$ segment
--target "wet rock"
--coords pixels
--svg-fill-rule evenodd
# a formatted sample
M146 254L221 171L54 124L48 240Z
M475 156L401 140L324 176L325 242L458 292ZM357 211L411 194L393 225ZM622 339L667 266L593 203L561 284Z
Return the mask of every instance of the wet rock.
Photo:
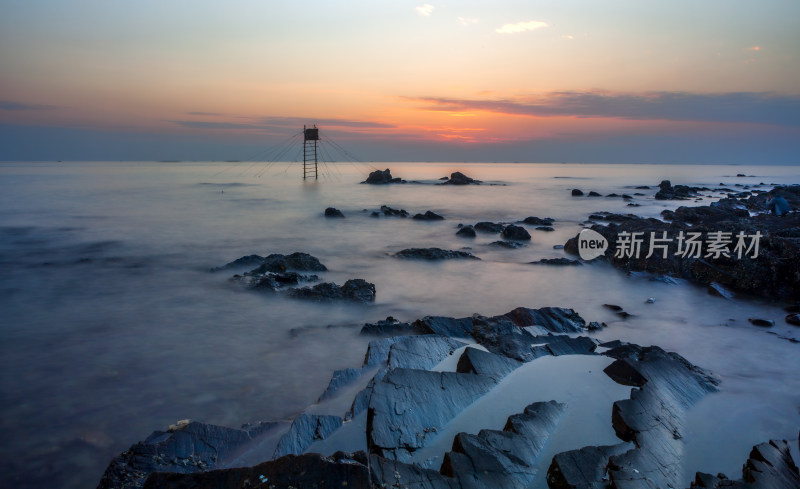
M748 321L755 326L764 327L771 327L775 325L774 321L757 318L748 318Z
M400 183L404 182L399 178L394 178L391 174L390 169L386 169L382 171L378 170L371 172L366 180L360 183L367 184L379 184Z
M263 289L276 291L288 286L295 285L304 282L313 282L320 278L316 275L305 275L294 272L269 272L262 274L247 274L240 279L248 282L249 286L255 289Z
M501 316L491 318L478 315L474 315L473 320L473 326L472 335L478 343L491 352L523 362L532 360L537 357L532 350L533 336L525 330L518 326L507 317Z
M485 222L479 222L473 227L477 231L487 233L501 233L505 227L502 223Z
M347 369L335 370L326 389L317 401L319 402L335 396L341 388L350 384L361 377L363 373L363 370L359 368L349 368Z
M272 458L279 458L286 455L298 455L303 453L314 441L325 439L342 425L343 421L341 417L329 415L316 415L301 413L294 420L288 432L281 437Z
M617 445L605 446L590 446L579 449L559 453L554 456L547 473L547 481L549 489L606 489L608 482L605 478L607 470L608 461L611 456L626 452L631 448L630 444L622 443Z
M328 218L343 218L345 217L343 213L339 210L335 208L331 207L327 207L324 213L324 216Z
M583 196L584 194L584 192L579 189L575 188L577 189L572 189L571 194L573 196Z
M632 389L630 399L615 402L612 411L612 424L618 437L626 441L633 441L636 447L622 454L611 456L609 462L609 476L613 487L680 487L681 457L683 452L684 418L688 409L706 395L717 390L718 380L675 353L668 353L657 347L644 348L634 345L625 345L604 353L616 359L606 370L612 372L612 379L628 378L628 382L642 385L639 389Z
M429 221L434 220L444 220L444 217L429 210L422 214L419 213L413 216L413 219L418 220L425 220Z
M531 225L544 226L551 226L555 220L551 218L539 218L535 216L529 216L522 221L523 223Z
M555 229L553 227L549 226L539 226L535 228L535 230L549 232L555 231Z
M426 445L429 438L434 438L438 430L470 404L490 390L496 384L492 378L480 375L398 368L389 371L383 379L374 386L367 413L367 439L370 453L389 458L397 458Z
M374 488L431 489L463 489L456 479L445 476L435 470L423 468L415 464L409 464L381 457L373 454L370 458L370 466Z
M289 255L275 254L271 254L262 260L258 267L247 273L250 275L263 274L269 272L277 273L289 270L300 271L327 271L327 268L315 257L306 253L296 252Z
M189 489L258 488L258 487L279 489L298 488L321 489L372 489L366 455L363 451L350 454L338 452L331 456L323 456L319 454L290 455L254 466L211 471L197 474L156 473L148 478L145 489Z
M211 272L219 271L236 268L253 267L263 264L265 258L259 255L253 254L239 258L220 267L215 267L210 269Z
M564 249L565 247L564 245L556 244L558 245L553 245L553 249Z
M340 300L348 300L358 302L374 302L376 293L374 284L367 282L362 279L349 279L344 285L340 286L334 283L324 283L318 284L312 287L306 287L293 289L288 293L292 297L317 301Z
M644 302L647 304L654 304L656 301L656 299L652 297L650 297Z
M456 370L459 373L468 373L488 376L499 382L505 376L523 364L521 362L502 356L480 350L476 348L468 347L463 352L459 359Z
M414 327L418 329L423 330L427 333L451 337L469 337L473 327L473 319L470 317L457 319L452 317L432 316L425 316L425 317L413 323Z
M515 326L522 327L528 327L537 326L543 328L543 331L555 333L569 333L580 332L584 329L586 322L577 312L570 308L552 307L545 307L537 309L519 307L501 316L510 320ZM516 333L512 328L509 332Z
M788 443L784 440L770 440L772 441L754 446L742 470L743 475L741 480L730 480L723 474L712 475L698 472L691 487L714 489L725 487L737 489L759 488L770 489L791 489L800 487L800 474L797 467L792 458Z
M655 195L655 200L685 200L696 196L699 190L703 190L702 188L692 187L681 185L672 186L670 180L663 180L659 185L659 190Z
M412 259L436 260L453 259L469 259L478 260L481 259L468 252L453 250L445 250L438 248L409 248L397 252L394 256L399 258Z
M454 351L467 344L448 337L435 335L422 335L405 337L393 343L390 347L388 357L388 366L392 368L405 368L429 370L446 358L454 353Z
M587 324L586 329L590 331L594 331L602 329L605 325L605 323L601 323L596 321L592 321Z
M468 238L472 238L476 237L476 233L474 228L470 225L468 225L460 228L456 233L457 236Z
M785 322L792 325L796 326L800 326L800 314L796 313L792 313L785 316Z
M616 312L622 311L623 309L621 306L612 304L603 304L603 308L604 307Z
M409 215L409 213L403 209L395 209L385 205L382 205L380 209L384 216L393 217L398 217L407 218Z
M527 246L524 244L519 242L509 241L494 241L489 245L510 249L516 249L521 248Z
M128 488L139 488L143 486L148 475L156 471L163 472L191 473L211 469L234 453L236 449L252 439L247 431L196 422L190 422L177 426L169 431L155 431L145 441L137 443L111 461L100 481L97 489Z
M505 227L502 232L502 236L506 239L511 240L523 241L532 239L530 235L526 229L520 226L517 226L512 224Z
M481 430L477 435L460 433L455 437L451 451L445 455L440 472L444 475L458 479L463 487L479 489L502 488L523 489L531 486L537 473L535 467L536 460L558 424L565 411L566 405L554 401L534 403L526 407L524 412L510 416L503 430Z
M607 194L606 197L612 197L610 198L619 197L619 195L615 193L610 193L612 194Z
M384 320L380 320L375 323L365 323L360 332L361 335L375 335L396 336L409 335L424 334L428 331L418 328L410 323L402 322L390 316Z
M566 355L589 355L593 354L598 344L597 341L591 338L582 336L574 338L564 335L555 335L550 334L535 336L532 339L532 343L540 345L532 348L535 353L540 352L555 356ZM534 356L541 356L539 353Z
M595 191L590 191L588 194L589 197L599 197L602 195Z
M715 282L711 282L707 287L708 294L720 297L730 300L734 298L734 294L729 290L720 284Z
M529 263L532 264L555 265L556 266L579 266L583 264L578 260L573 260L563 257L558 258L542 259Z
M460 172L453 172L448 179L441 184L442 185L450 184L451 185L466 185L473 184L477 185L483 182L473 179L467 176Z

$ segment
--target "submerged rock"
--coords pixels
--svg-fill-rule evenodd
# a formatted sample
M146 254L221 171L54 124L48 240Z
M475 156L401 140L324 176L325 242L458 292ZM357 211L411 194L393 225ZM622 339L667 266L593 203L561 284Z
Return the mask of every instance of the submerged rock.
M558 266L579 266L583 264L578 260L571 260L567 258L561 257L559 258L547 258L532 262L529 263L532 264L554 265Z
M583 196L584 194L584 192L579 189L575 188L577 189L572 189L571 194L573 196Z
M375 323L365 323L360 332L361 335L376 335L397 336L421 334L428 332L423 329L419 328L409 323L402 322L390 316L384 320L380 320Z
M489 245L510 249L517 249L526 246L525 244L519 242L509 241L494 241Z
M771 440L771 441L754 446L747 460L742 469L742 480L730 480L722 474L714 475L698 472L690 487L714 489L725 487L737 489L759 488L770 489L792 489L800 487L800 472L792 458L788 443L784 440Z
M288 432L281 437L272 458L279 458L285 455L298 455L303 453L314 441L324 439L340 427L342 426L342 418L330 415L317 415L301 413L294 419Z
M335 208L331 207L327 207L324 213L324 216L328 218L343 218L345 217L343 213L339 210Z
M382 171L376 170L370 173L368 177L365 181L361 182L363 184L379 184L400 183L404 182L399 178L394 178L391 174L390 170L388 168Z
M771 327L775 325L774 321L757 318L749 318L748 321L755 326L764 327Z
M244 256L226 264L220 267L215 267L210 269L211 272L219 271L236 268L251 267L260 265L264 262L265 258L259 255L253 254Z
M345 299L360 302L370 302L374 301L376 292L375 285L362 279L350 279L342 286L332 283L324 283L318 284L312 287L306 287L293 289L288 293L292 297L320 301Z
M399 217L406 218L410 214L406 210L402 209L395 209L385 205L381 205L380 211L386 216L393 217Z
M423 214L419 213L413 216L413 219L418 220L444 220L444 217L429 210Z
M502 223L485 222L478 222L473 228L477 231L487 233L494 233L492 234L501 233L505 227Z
M482 183L481 181L473 179L467 176L460 172L453 172L448 179L439 185L444 185L448 184L453 185L466 185L473 184L478 185Z
M462 227L456 232L456 235L461 237L468 238L472 238L476 237L476 232L472 225L467 225Z
M531 225L544 226L551 226L555 220L551 218L541 218L534 216L529 216L522 221L523 223Z
M655 195L655 200L685 200L696 196L700 190L707 190L709 189L695 187L691 187L683 185L677 185L673 186L669 180L663 180L659 185L659 190Z
M318 275L303 275L296 272L267 272L263 274L248 274L241 278L244 280L249 280L249 287L256 289L264 289L276 291L288 286L297 285L302 282L311 282L319 279Z
M535 228L535 230L548 232L552 232L556 230L553 227L549 226L539 226Z
M275 254L271 254L264 259L258 267L247 273L251 275L262 274L269 272L280 273L288 270L303 271L327 271L327 268L315 257L306 253L296 252L289 255Z
M470 259L479 260L480 258L468 252L453 250L445 250L438 248L409 248L397 252L394 256L407 259L422 259L434 261L436 260L453 259Z
M502 232L502 236L506 239L511 240L523 241L532 239L530 235L526 229L520 226L517 226L512 224L505 227Z
M792 313L785 316L785 322L792 325L796 326L800 326L800 314L796 313Z

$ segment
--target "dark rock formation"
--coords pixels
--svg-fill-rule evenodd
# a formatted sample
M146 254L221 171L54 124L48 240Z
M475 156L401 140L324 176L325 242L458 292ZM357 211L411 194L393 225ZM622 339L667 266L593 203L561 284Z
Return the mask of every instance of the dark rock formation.
M328 415L314 415L301 413L294 420L288 432L281 437L275 450L273 458L279 458L285 455L298 455L303 453L314 441L324 439L340 427L343 421L341 417Z
M318 284L312 287L307 287L292 289L288 294L293 297L318 301L337 300L349 300L359 302L371 302L375 300L375 285L362 279L350 279L342 286L332 283L324 283Z
M448 184L453 185L466 185L473 184L477 185L482 183L481 181L473 179L467 176L460 172L453 172L448 179L439 185L444 185Z
M663 180L659 185L660 190L655 195L655 199L660 200L683 200L696 197L699 190L709 190L703 188L691 187L683 185L678 185L672 186L670 180Z
M402 322L390 316L384 320L380 320L374 323L365 323L359 333L363 335L374 335L397 336L421 334L429 333L428 331L406 322Z
M397 252L394 256L399 258L432 260L455 259L471 259L478 260L481 259L468 252L453 250L445 250L438 248L409 248Z
M588 194L589 197L599 197L602 195L595 191L590 191Z
M526 246L525 244L519 242L511 241L494 241L489 245L510 249L517 249Z
M545 307L537 309L519 307L501 316L512 321L513 324L519 327L524 327L539 326L552 333L568 333L581 332L585 326L586 322L579 314L572 309L557 307Z
M469 337L473 327L473 321L471 317L457 319L449 317L437 316L427 316L414 322L413 325L415 328L424 330L427 334L434 334L451 337Z
M766 489L794 489L800 487L800 473L792 458L787 440L772 440L767 443L762 443L753 447L749 457L742 470L743 476L740 480L730 480L721 474L715 476L698 472L691 487L714 489L723 487L737 489L761 488Z
M429 210L423 214L419 213L413 216L413 219L420 220L429 220L427 221L436 220L444 220L444 217Z
M393 217L400 217L405 218L409 216L409 214L406 210L402 209L395 209L385 205L382 205L380 209L384 216Z
M556 231L555 230L553 227L549 226L537 226L535 229L535 230L548 232Z
M526 229L520 226L517 226L512 224L505 227L502 232L502 236L506 239L511 240L523 241L532 239L530 235Z
M487 376L492 378L498 381L523 364L521 362L502 356L480 350L476 348L468 347L464 351L459 359L456 371L460 373L468 373Z
M392 177L390 169L385 169L384 171L376 170L370 173L367 179L360 183L367 184L380 184L399 183L403 183L402 179Z
M531 225L544 226L552 226L554 219L550 218L539 218L535 216L529 216L522 221L523 223Z
M792 325L796 326L800 326L800 314L796 313L792 313L785 316L785 322Z
M430 370L444 359L453 354L455 350L467 344L448 337L435 335L422 335L405 337L393 343L390 347L388 357L388 366L392 368L404 368Z
M249 286L255 289L263 289L276 291L288 286L297 285L302 282L313 282L320 278L316 275L303 275L296 272L267 272L263 274L247 274L243 277L239 277L243 280L248 282Z
M480 232L496 234L497 233L501 233L505 227L502 223L484 222L478 222L474 227L475 230Z
M366 454L362 452L347 454L338 452L329 457L316 454L290 455L254 466L211 471L195 474L155 473L149 477L144 487L148 489L189 489L266 488L281 489L297 488L320 489L372 489Z
M573 260L566 258L561 257L561 258L542 259L529 263L532 264L557 265L558 266L579 266L583 264L578 260Z
M331 207L327 207L324 213L324 216L328 218L343 218L345 217L343 213L339 210L335 208Z
M584 194L584 192L579 189L575 188L577 189L572 189L571 194L573 196L583 196Z
M247 273L251 275L262 274L269 272L284 272L288 270L301 271L326 271L327 269L317 258L306 253L296 252L289 255L275 254L271 254L262 260L258 267Z
M211 268L210 271L213 272L236 268L253 267L263 264L265 258L259 255L254 254L241 257L220 267Z
M771 327L775 325L774 321L757 318L749 318L748 321L755 326L764 327Z
M468 238L472 238L476 237L476 232L472 225L468 225L460 228L456 233L457 236Z
M364 373L363 369L357 368L349 368L347 369L335 370L327 387L318 400L321 401L335 396L341 388L350 384L361 377Z
M579 449L559 453L554 456L547 473L547 481L549 489L606 489L608 482L605 478L607 471L608 461L611 456L626 452L631 448L630 444L622 443L617 445L607 446L590 446Z

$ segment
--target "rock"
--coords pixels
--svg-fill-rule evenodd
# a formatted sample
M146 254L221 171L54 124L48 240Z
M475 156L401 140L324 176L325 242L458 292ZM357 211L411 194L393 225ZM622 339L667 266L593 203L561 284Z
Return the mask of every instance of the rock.
M792 325L796 326L800 326L800 314L796 313L792 313L785 316L785 322Z
M485 222L479 222L473 227L477 231L487 233L501 233L505 227L502 223Z
M605 476L607 471L608 461L611 456L623 453L630 449L630 444L622 443L617 445L605 446L591 446L559 453L554 456L547 473L547 484L550 489L607 489L607 482Z
M774 322L775 321L756 318L748 318L748 321L755 326L764 327L770 327L774 326Z
M605 323L600 323L596 321L593 321L588 323L586 329L590 331L594 331L601 330L605 325Z
M535 230L549 232L555 231L555 229L553 227L549 226L539 226L535 228Z
M436 260L453 259L469 259L478 260L481 259L468 252L451 250L445 250L438 248L411 248L399 251L394 256L399 258L412 259Z
M392 345L404 337L397 336L395 337L389 337L370 341L368 346L363 365L365 367L378 365L382 363L388 364L389 351Z
M429 210L423 214L419 214L419 213L413 216L413 219L420 220L444 220L444 217Z
M463 347L467 344L445 336L433 335L423 335L405 337L393 343L390 347L388 358L388 367L393 368L406 368L428 370L434 367L443 360L454 353L456 349Z
M522 221L523 223L531 225L546 226L551 226L555 220L551 218L539 218L535 216L529 216Z
M522 327L538 326L544 328L544 331L556 333L569 333L580 332L584 329L586 322L577 312L570 308L552 307L545 307L537 309L519 307L501 316L510 320L515 326ZM510 330L511 332L516 333L516 330Z
M478 343L491 352L523 362L532 360L537 357L532 350L533 336L512 321L509 317L501 316L491 318L478 315L474 315L473 320L473 326L472 335Z
M553 245L553 249L565 249L565 247L564 245L556 244L558 245Z
M573 196L583 196L584 194L582 190L575 188L577 189L572 189L571 194Z
M373 454L370 458L370 466L374 488L423 489L463 489L457 480L443 475L437 471L420 467L416 464L409 464L387 459Z
M365 323L360 332L361 335L382 335L391 336L414 335L428 333L423 329L421 329L409 323L401 322L390 316L384 320L380 320L375 323Z
M534 403L526 407L523 413L510 416L503 430L481 430L477 435L460 433L454 438L452 451L446 453L440 471L444 475L456 478L462 483L462 487L488 489L501 488L522 489L531 487L537 474L534 467L537 459L563 415L566 406L554 401Z
M170 431L155 431L145 441L137 443L111 461L100 481L97 489L128 488L139 488L143 486L148 475L156 471L165 472L191 473L211 469L234 453L236 449L252 439L247 431L196 422L190 422Z
M480 350L476 348L468 347L464 351L460 357L457 366L456 371L460 373L468 373L487 376L492 378L498 382L508 374L523 364L521 362L502 356Z
M623 308L621 306L612 304L603 304L603 307L613 310L618 312L623 310Z
M505 239L521 241L530 240L531 236L525 228L519 226L513 225L509 225L503 229L502 234Z
M274 291L279 290L287 286L296 285L302 282L313 282L320 278L316 275L303 275L296 272L281 272L277 273L271 272L253 275L247 274L240 279L249 280L248 284L251 288L258 289L264 289Z
M556 356L565 355L592 355L598 344L594 339L582 336L574 338L564 335L555 335L549 334L547 335L534 336L532 343L543 345L544 346L534 346L533 350Z
M360 183L371 184L381 184L398 183L402 183L402 179L392 177L390 169L385 169L384 171L376 170L370 173L367 179Z
M456 233L457 236L468 238L472 238L476 237L476 233L474 228L470 225L468 225L460 228Z
M579 266L583 264L578 260L573 260L562 257L559 258L542 259L532 262L528 262L531 264L556 265L557 266Z
M672 186L670 180L663 180L659 185L660 190L655 195L655 200L684 200L690 198L695 197L700 190L703 190L703 188L692 187L681 185Z
M327 207L324 213L325 217L330 218L343 218L345 217L343 213L339 210L335 208L331 207Z
M188 489L255 488L259 487L280 489L297 488L322 489L372 489L366 454L362 452L347 454L338 452L331 456L323 456L318 454L290 455L251 467L232 468L223 470L217 470L195 474L156 473L148 478L145 489Z
M708 294L731 300L734 298L734 293L730 291L720 284L715 282L711 282L707 287Z
M615 193L610 193L612 194L607 194L606 197L619 197L619 195Z
M404 218L408 217L409 213L403 209L395 209L385 205L381 205L380 211L386 216L393 217L400 217Z
M357 302L374 302L376 293L374 284L367 282L362 279L350 279L342 286L332 283L324 283L318 284L312 287L306 287L293 289L288 293L292 297L319 301L336 300L349 300Z
M324 400L335 396L340 389L345 386L360 378L363 373L363 370L359 368L348 368L334 371L328 386L318 400L319 403Z
M622 194L622 198L626 200L630 200L634 198L630 195L626 194Z
M754 446L742 470L743 476L740 480L729 480L723 473L715 476L698 472L691 487L704 488L718 488L727 487L735 489L761 488L778 489L791 489L800 487L800 474L792 458L788 443L784 440L770 440L772 441Z
M464 185L473 184L477 185L483 182L473 179L467 176L460 172L453 172L448 180L444 181L441 185L447 185L445 184L456 185Z
M281 437L272 457L276 459L286 455L298 455L303 453L314 441L324 439L340 427L343 421L341 417L329 415L316 415L301 413L294 420L288 432Z
M525 244L519 242L509 241L494 241L489 245L511 249L517 249L526 246Z
M649 297L645 302L645 303L650 304L654 304L656 301L656 299L652 297Z
M644 348L634 345L624 345L609 351L604 354L618 359L604 370L615 380L626 379L621 383L640 385L639 389L632 389L630 399L615 402L612 411L612 424L618 437L626 441L633 441L636 447L624 453L611 456L609 462L610 485L614 487L681 487L681 457L683 453L684 417L688 409L709 393L716 391L719 381L706 372L690 363L675 353L668 353L657 347Z
M434 438L438 430L470 404L490 390L496 384L492 378L480 375L398 368L389 371L381 381L375 384L369 403L367 418L367 442L370 453L390 458L402 457L406 453L425 446L429 438Z
M226 265L219 267L211 268L210 271L213 272L236 268L252 267L260 265L264 262L264 257L259 255L253 254L251 255L247 255L226 264Z
M588 194L589 197L599 197L602 195L595 191L590 191Z
M423 330L427 333L451 337L469 337L473 327L473 319L470 317L457 319L449 317L435 316L427 316L414 322L413 326L418 329Z
M303 271L327 271L327 269L317 258L305 253L296 252L289 255L275 254L271 254L264 259L258 267L248 272L249 275L262 274L269 272L280 273L288 270Z

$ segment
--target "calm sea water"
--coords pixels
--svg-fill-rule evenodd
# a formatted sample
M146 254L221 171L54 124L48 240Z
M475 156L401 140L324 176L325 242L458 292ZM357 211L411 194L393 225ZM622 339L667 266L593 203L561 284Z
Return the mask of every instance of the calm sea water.
M609 323L596 337L660 345L715 373L723 380L720 393L708 397L689 414L687 475L699 470L737 477L752 445L774 437L796 440L800 417L800 347L747 323L749 316L776 320L775 333L797 338L799 329L784 324L782 305L754 297L726 301L688 283L668 284L640 275L628 276L604 264L563 268L526 265L536 259L564 256L552 247L577 233L588 214L602 210L652 216L686 202L655 202L652 189L634 200L642 205L633 209L616 198L572 198L570 188L632 194L636 185L657 185L663 178L690 185L800 183L797 167L528 164L390 164L395 176L432 183L456 169L497 186L359 185L371 168L365 165L329 165L324 178L303 183L297 165L209 163L0 163L0 438L0 487L94 487L111 457L152 432L185 417L235 427L247 422L289 418L317 400L335 369L360 366L369 339L358 336L359 325L391 315L404 321L430 315L500 314L518 306L559 306L575 308L585 319ZM229 273L209 273L209 269L248 254L290 253L296 251L314 254L329 268L323 280L341 283L350 278L363 278L377 285L377 301L371 305L315 304L245 290L227 281ZM556 232L531 231L533 242L523 249L505 250L487 245L498 237L482 235L472 242L455 236L457 222L517 221L530 215L556 218ZM483 261L433 263L400 261L389 255L403 248L429 246L453 249L469 246ZM417 213L431 210L447 217L435 223L367 216L383 204ZM636 316L622 321L601 306L605 303L617 303ZM332 205L346 214L345 220L326 220L321 213Z

